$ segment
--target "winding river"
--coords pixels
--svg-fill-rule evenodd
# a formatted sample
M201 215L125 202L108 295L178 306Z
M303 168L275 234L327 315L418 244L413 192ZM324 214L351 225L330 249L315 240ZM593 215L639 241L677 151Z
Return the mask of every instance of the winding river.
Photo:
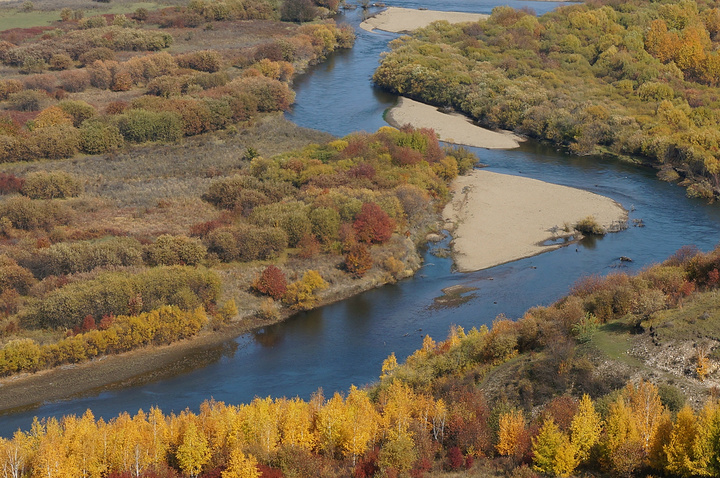
M616 271L633 272L649 264L663 260L685 244L693 244L706 251L714 247L720 237L720 206L686 198L682 188L655 179L654 171L600 158L576 158L530 141L515 151L475 150L482 162L494 171L525 176L589 190L614 198L630 211L630 220L641 218L646 227L630 227L622 232L479 272L463 274L453 272L451 259L433 256L431 248L426 252L424 265L414 278L379 288L338 303L297 315L285 322L244 335L196 358L206 364L141 386L103 390L89 396L44 405L28 410L0 417L0 436L10 436L17 428L28 429L34 416L42 417L80 414L91 407L96 417L110 418L123 411L135 412L156 405L166 412L197 408L202 401L211 398L232 403L248 402L256 396L309 396L321 386L327 395L376 380L383 359L393 351L401 359L420 346L425 333L442 340L453 323L468 328L490 323L500 313L516 318L532 306L549 303L561 297L578 278L588 274L606 274ZM301 125L343 135L356 130L373 131L385 124L381 115L397 98L373 88L369 80L388 41L397 35L359 31L356 46L352 51L338 53L297 79L297 103L288 117ZM474 288L467 302L452 308L437 308L433 299L442 295L441 288L459 284ZM446 0L441 9L489 13L493 4L474 0ZM510 2L516 9L528 5L540 14L558 6L557 2ZM357 25L362 11L348 11L346 20ZM411 7L424 6L416 2L402 1L392 5ZM621 254L634 260L630 263L618 261Z

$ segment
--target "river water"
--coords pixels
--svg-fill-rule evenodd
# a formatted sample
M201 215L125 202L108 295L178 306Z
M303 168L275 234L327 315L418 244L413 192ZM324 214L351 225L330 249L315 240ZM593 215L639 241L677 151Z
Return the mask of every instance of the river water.
M642 219L646 227L632 227L618 233L479 272L462 274L453 272L451 260L426 253L424 266L414 278L379 288L338 303L297 315L285 322L240 337L194 359L206 364L145 385L101 391L84 397L41 405L29 410L0 417L0 436L10 436L17 428L28 429L34 416L44 417L83 413L89 407L97 417L110 418L123 411L135 412L156 405L165 411L196 410L202 401L212 398L230 403L248 402L257 396L309 396L321 386L326 395L373 382L379 374L382 360L394 351L400 360L420 347L425 333L442 340L453 323L468 328L490 323L500 313L517 318L530 307L550 303L564 295L577 279L587 274L606 274L618 271L632 272L666 258L683 245L693 244L706 251L714 247L720 237L720 207L685 197L683 188L656 180L654 171L600 158L571 156L530 141L514 151L474 150L491 171L520 175L597 192L615 199L630 211L630 219ZM288 117L299 124L341 135L358 130L373 131L385 124L381 115L397 98L373 88L369 80L388 41L397 35L359 31L354 50L338 53L297 80L297 103ZM434 299L442 295L441 288L459 284L475 288L467 302L454 308L436 308ZM443 3L443 9L489 13L493 4L474 1L453 0ZM530 6L540 13L558 5L550 2L514 2L514 7ZM347 20L357 25L361 11L348 12ZM407 1L393 5L414 7L420 4ZM634 262L619 262L619 256L629 256Z

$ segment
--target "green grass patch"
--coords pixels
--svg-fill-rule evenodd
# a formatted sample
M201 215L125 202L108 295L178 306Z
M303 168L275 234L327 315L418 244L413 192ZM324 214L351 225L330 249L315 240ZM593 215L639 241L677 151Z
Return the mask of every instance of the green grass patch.
M0 31L3 31L15 28L27 28L50 25L54 22L60 20L60 11L39 11L23 12L12 9L0 10Z
M17 9L0 9L0 31L16 28L27 28L51 25L55 22L60 21L60 10L36 10L28 12L21 11ZM103 8L88 10L84 13L87 17L102 14L127 14L135 12L139 8L144 8L148 10L156 10L163 6L154 2L133 2L131 3L120 3Z
M629 325L622 321L614 321L601 325L594 334L589 345L600 351L610 359L621 362L634 367L641 366L642 362L636 358L628 354L628 352L632 346L632 340L631 329Z
M655 314L649 319L640 324L648 331L652 326L656 338L659 342L700 338L711 338L720 341L720 296L716 290L695 295L691 300L686 300L681 308L661 311Z

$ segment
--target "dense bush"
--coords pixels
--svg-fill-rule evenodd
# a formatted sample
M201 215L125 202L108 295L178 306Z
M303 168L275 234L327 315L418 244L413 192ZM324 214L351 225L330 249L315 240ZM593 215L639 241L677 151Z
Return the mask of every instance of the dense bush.
M96 115L96 111L94 107L82 100L63 100L56 105L65 113L71 117L73 126L80 127L83 122L95 116Z
M71 242L65 242L54 244L47 248L39 250L22 263L31 269L36 277L41 278L54 275L72 274L78 272L87 272L99 267L114 266L134 266L142 264L142 246L136 239L124 237L112 237L93 241Z
M169 112L153 112L140 109L136 109L117 116L117 125L120 132L127 141L140 143L150 141L174 141L179 139L182 135L183 131L181 118L178 114Z
M21 111L39 111L48 100L48 96L44 91L36 90L23 90L8 95L9 106L13 109Z
M13 174L9 173L0 172L0 195L16 193L20 192L24 183L24 179Z
M158 309L135 316L122 316L114 318L108 325L100 330L90 327L82 333L63 339L56 343L40 345L29 339L12 341L0 350L0 376L8 375L19 372L33 372L42 368L48 368L68 363L79 363L101 355L124 352L147 345L163 345L195 335L209 321L203 309L184 311L176 307L165 306Z
M155 242L147 247L145 253L145 260L147 264L152 266L161 265L197 265L206 257L206 247L197 239L184 236L160 235Z
M325 289L329 286L318 271L312 270L306 271L301 279L288 285L283 301L292 308L298 310L310 309L316 305L318 301L317 292Z
M253 282L252 287L261 294L267 295L276 300L282 299L287 290L287 280L285 274L277 266L271 265L266 267L257 279Z
M83 188L81 183L75 176L63 171L53 171L51 172L40 171L29 173L26 177L22 188L20 192L24 195L32 199L61 199L79 196L82 192Z
M118 127L107 121L100 119L91 119L84 122L79 129L80 137L80 141L79 146L82 151L89 154L102 154L120 149L124 144L122 135Z
M395 225L394 221L375 203L364 203L353 224L358 240L368 243L382 243L388 240L392 235Z
M288 246L288 235L281 229L277 227L258 227L250 225L239 225L231 227L222 227L214 230L208 234L206 240L208 252L216 254L223 262L263 260L275 258Z
M57 201L33 200L26 197L12 197L0 202L0 217L6 218L14 228L27 230L40 229L49 230L57 225L67 224L70 220L71 214L70 210Z
M31 272L27 269L19 265L13 260L5 256L0 256L0 291L14 290L21 295L27 295L32 285L36 282Z
M140 311L148 311L167 305L174 305L187 310L202 306L211 307L217 299L220 291L220 281L215 273L205 269L181 266L170 267L159 267L137 273L125 272L105 272L92 279L74 282L51 292L44 297L32 299L19 315L23 326L33 328L71 328L81 325L85 317L89 315L98 318L115 315L128 315L131 311L130 304L140 295Z
M178 65L182 68L188 68L204 72L212 73L219 71L222 67L223 62L222 57L218 51L214 50L201 50L177 56L176 59Z

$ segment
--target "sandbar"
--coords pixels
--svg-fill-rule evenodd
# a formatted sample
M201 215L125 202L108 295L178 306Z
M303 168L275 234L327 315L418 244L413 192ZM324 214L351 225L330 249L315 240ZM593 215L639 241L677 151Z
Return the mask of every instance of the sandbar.
M409 124L416 128L430 128L435 130L440 140L449 143L471 146L488 149L510 149L517 148L523 139L509 131L493 131L476 125L467 117L459 113L444 113L440 111L436 107L406 98L400 97L396 106L390 109L386 115L386 121L397 127Z
M389 32L400 33L410 32L419 28L425 27L435 21L445 20L450 23L473 22L490 17L486 14L480 14L457 12L449 12L429 10L420 10L397 7L390 7L374 16L369 18L361 23L360 27L368 32L376 29Z
M567 236L565 225L573 225L588 216L593 216L608 232L623 229L627 220L627 211L618 203L610 198L586 191L527 178L491 172L486 170L475 170L469 175L458 177L452 184L452 199L442 213L453 238L451 245L456 266L462 272L476 271L535 255L562 247L562 244L542 245L546 241Z

